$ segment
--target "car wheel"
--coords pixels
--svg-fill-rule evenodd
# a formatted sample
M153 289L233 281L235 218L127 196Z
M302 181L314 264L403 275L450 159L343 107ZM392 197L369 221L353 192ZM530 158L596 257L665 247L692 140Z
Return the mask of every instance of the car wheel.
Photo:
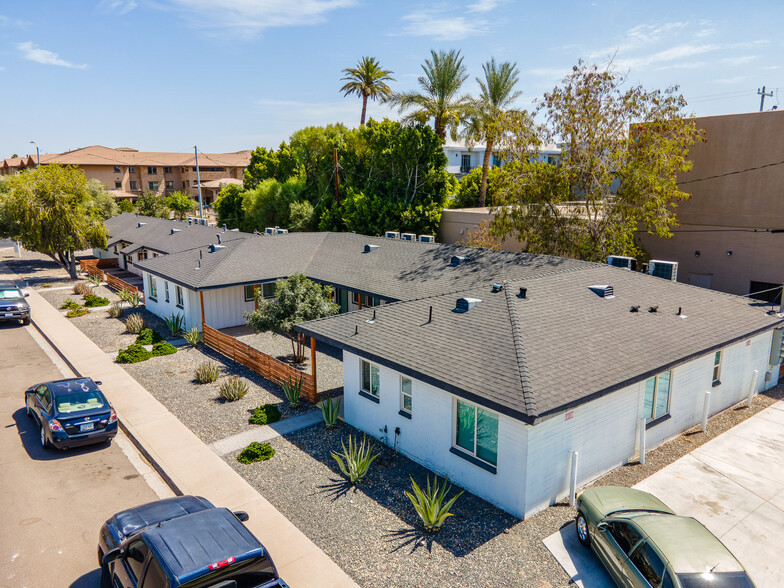
M108 568L105 564L101 564L100 569L101 569L100 584L100 588L110 588L112 586Z
M588 528L588 524L584 514L581 512L579 510L576 519L576 530L578 539L580 543L586 547L590 545L591 539Z
M30 323L30 318L28 317L23 319L23 325L29 325Z
M40 428L40 439L41 447L45 449L49 448L50 445L46 437L45 431L43 425Z

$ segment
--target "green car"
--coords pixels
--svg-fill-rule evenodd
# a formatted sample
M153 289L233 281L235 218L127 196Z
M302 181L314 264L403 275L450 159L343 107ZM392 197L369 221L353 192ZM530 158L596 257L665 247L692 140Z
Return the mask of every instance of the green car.
M607 486L587 489L578 496L576 525L578 541L594 551L617 585L624 588L754 588L754 584L743 567L723 544L698 521L690 517L677 516L671 509L651 494L630 488Z

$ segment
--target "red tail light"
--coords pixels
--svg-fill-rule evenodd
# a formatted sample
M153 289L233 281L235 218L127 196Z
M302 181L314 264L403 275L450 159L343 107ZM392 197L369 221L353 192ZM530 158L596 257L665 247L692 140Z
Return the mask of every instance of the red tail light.
M49 423L51 431L56 432L61 431L63 430L61 425L58 420L54 419L53 419L49 421Z
M233 557L228 558L228 559L218 562L209 565L209 570L212 571L219 569L235 562L237 560Z
M117 417L115 411L113 410L111 410L110 416L108 421L110 424L113 423L117 421Z

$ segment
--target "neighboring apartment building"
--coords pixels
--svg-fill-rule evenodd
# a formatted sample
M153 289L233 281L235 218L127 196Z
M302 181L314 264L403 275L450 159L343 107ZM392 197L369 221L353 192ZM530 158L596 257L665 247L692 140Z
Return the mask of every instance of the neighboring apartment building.
M450 143L444 145L443 150L448 159L447 170L456 177L461 178L472 170L483 165L485 147L481 144L476 144L470 148L464 145ZM545 145L539 150L536 160L556 164L560 155L560 148L556 145ZM494 148L489 165L499 167L503 165L503 161L500 156L500 150Z
M72 165L80 168L88 179L97 179L113 191L118 198L135 198L146 192L163 195L176 191L183 191L195 196L199 195L195 153L143 152L130 148L111 148L95 145L58 154L40 154L41 165L51 164ZM199 154L199 178L202 184L207 183L213 184L241 182L245 168L249 165L251 150L230 153L214 154ZM25 158L5 159L0 166L0 174L15 173L24 169L35 167L38 163L38 156L32 155ZM211 203L216 196L217 190L209 189L202 194L205 205Z

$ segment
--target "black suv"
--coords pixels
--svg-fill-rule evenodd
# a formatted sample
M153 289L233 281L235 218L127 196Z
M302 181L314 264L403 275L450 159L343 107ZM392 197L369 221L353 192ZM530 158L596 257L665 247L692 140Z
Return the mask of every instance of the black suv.
M261 588L288 587L278 576L276 569L265 548L241 522L248 519L247 513L230 511L224 508L217 508L204 498L192 496L182 496L149 503L117 513L102 526L99 536L98 557L101 568L101 586L123 588Z
M20 321L25 325L30 324L30 306L24 298L30 295L23 292L14 282L8 281L0 281L0 322L5 321Z

